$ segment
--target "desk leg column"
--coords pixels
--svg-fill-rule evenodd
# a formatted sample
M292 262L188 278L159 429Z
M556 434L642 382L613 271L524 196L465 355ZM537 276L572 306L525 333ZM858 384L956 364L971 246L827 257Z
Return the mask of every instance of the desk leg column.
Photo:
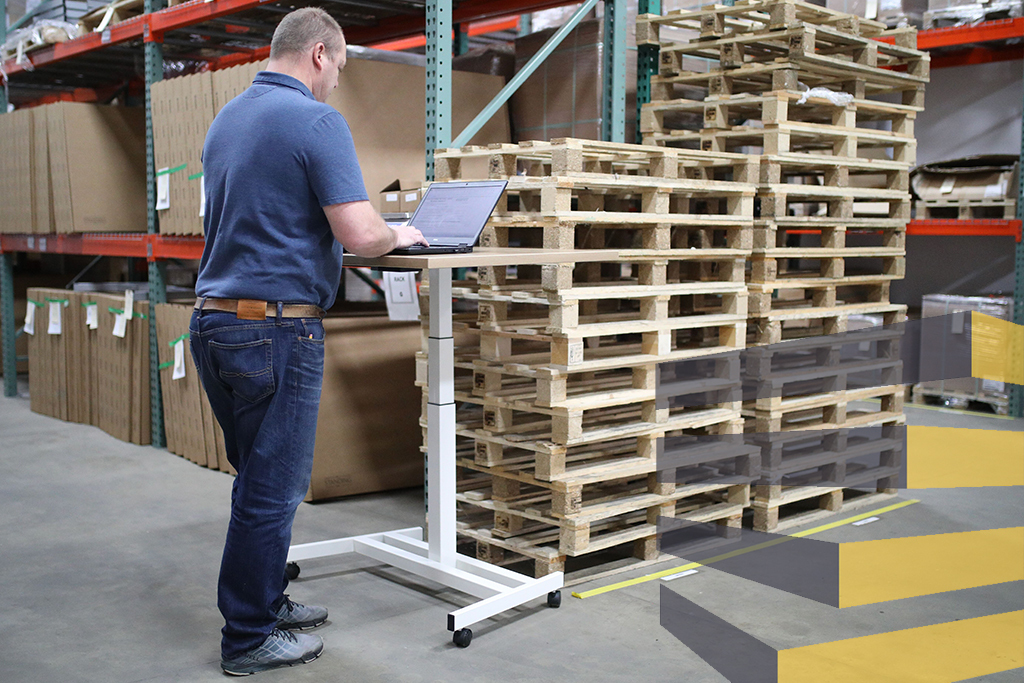
M427 413L428 425L427 481L428 491L428 555L431 560L454 565L456 552L455 507L456 484L455 446L454 355L452 328L451 268L429 270L428 404Z

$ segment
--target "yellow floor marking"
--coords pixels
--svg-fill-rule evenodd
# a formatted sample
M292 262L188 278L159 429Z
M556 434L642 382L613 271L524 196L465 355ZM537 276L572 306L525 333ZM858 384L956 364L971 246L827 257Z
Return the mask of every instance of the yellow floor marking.
M673 574L707 565L721 560L768 547L785 541L787 539L781 538L708 559L701 563L695 562L587 591L571 593L573 597L584 599L627 587L659 579ZM901 502L834 522L789 535L797 539L849 524L864 519L908 506L920 502L915 499Z

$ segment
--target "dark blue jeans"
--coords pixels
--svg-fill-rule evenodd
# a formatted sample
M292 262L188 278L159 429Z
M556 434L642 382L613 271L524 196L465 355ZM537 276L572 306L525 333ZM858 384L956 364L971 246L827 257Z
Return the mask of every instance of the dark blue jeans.
M193 358L214 413L224 432L228 459L238 472L232 488L231 510L218 587L218 604L224 619L222 657L231 658L261 644L276 625L275 612L282 602L287 580L284 575L295 511L307 492L310 483L324 362L323 325L317 318L270 318L265 321L238 320L232 312L198 311L193 314L190 329Z

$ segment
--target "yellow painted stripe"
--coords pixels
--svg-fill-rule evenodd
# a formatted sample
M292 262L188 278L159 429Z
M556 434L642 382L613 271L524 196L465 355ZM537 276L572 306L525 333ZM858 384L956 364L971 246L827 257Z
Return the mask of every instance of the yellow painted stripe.
M1007 582L1024 580L1024 527L1009 528L846 543L840 544L840 577L839 606L843 608L933 594Z
M907 428L907 488L947 488L1024 485L1024 432L912 426Z
M866 683L947 683L1024 667L1024 610L964 620L779 651L778 670L778 683Z
M784 541L786 539L778 539L733 552L707 559L704 563L692 563L594 589L587 591L571 593L573 597L583 599L599 595L623 588L663 578L678 573L710 564L716 561L761 549ZM898 509L917 503L919 500L908 500L861 514L792 534L792 537L804 537Z
M973 377L1017 384L1024 384L1024 326L973 311L971 317L971 369Z

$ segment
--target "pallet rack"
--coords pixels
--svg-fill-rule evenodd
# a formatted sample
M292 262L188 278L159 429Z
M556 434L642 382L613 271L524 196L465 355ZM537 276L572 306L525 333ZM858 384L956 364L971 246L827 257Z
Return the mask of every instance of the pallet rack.
M31 52L21 63L12 58L3 65L5 90L0 91L0 107L6 111L9 93L21 103L44 103L63 100L99 102L120 94L144 94L146 111L148 220L146 233L115 235L0 235L0 315L3 321L2 353L5 396L14 396L17 392L15 342L17 325L14 317L12 254L19 251L147 258L150 301L154 305L166 302L165 259L197 259L202 254L202 238L160 236L155 205L155 179L150 87L164 77L164 59L203 62L212 70L267 58L275 21L296 5L282 6L271 0L193 0L167 8L164 0L146 0L143 14L96 32ZM426 129L425 144L427 178L433 178L433 150L451 143L451 60L454 52L466 48L465 25L571 4L568 0L467 0L457 3L452 0L362 0L350 2L339 0L328 7L344 28L350 45L371 45L426 34ZM606 28L605 114L607 139L618 142L625 137L625 0L604 0ZM155 321L153 317L150 338L153 445L165 446ZM463 133L467 138L489 119L558 43L550 42ZM598 1L588 0L559 35L563 38ZM144 79L140 84L134 71L141 51L144 62ZM6 22L0 22L0 43L6 38ZM6 0L0 0L0 16L6 16Z

